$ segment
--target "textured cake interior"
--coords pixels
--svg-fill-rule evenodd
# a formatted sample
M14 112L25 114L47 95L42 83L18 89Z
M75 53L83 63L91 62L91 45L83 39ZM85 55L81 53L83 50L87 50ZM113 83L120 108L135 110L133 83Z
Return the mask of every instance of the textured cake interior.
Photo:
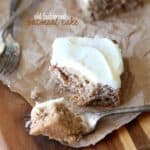
M94 84L88 80L83 77L80 76L72 70L64 68L60 68L55 66L51 66L50 69L56 75L60 82L60 85L62 89L66 89L70 91L71 92L71 96L69 99L74 103L75 103L80 106L92 105L107 106L115 106L119 105L120 101L120 89L114 90L116 89L113 89L107 85Z
M30 134L33 135L43 135L47 136L51 139L54 139L63 142L71 144L77 141L86 131L86 124L80 117L76 115L72 112L62 103L56 103L51 106L53 107L48 107L48 105L37 109L34 113L31 113L30 130Z
M106 17L112 14L117 14L121 12L124 12L129 11L139 6L142 6L143 4L143 0L89 0L89 3L86 9L87 9L88 12L89 10L90 16L94 19L98 19Z

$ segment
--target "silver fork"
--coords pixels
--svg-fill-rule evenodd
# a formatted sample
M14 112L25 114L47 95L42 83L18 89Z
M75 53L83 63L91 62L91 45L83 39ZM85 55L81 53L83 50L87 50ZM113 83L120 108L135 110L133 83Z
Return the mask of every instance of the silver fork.
M93 112L86 112L83 114L82 114L85 118L90 127L87 133L86 134L90 133L95 130L98 123L98 122L102 120L102 118L103 118L116 115L128 114L133 113L149 112L150 112L150 105L146 105L142 106L128 107L116 108L110 109L100 112L97 113Z
M18 43L14 41L12 37L13 27L14 23L10 23L12 24L5 26L3 25L4 29L3 27L1 35L2 37L2 42L4 42L5 47L1 51L2 53L0 57L0 73L3 72L4 74L8 72L8 71L10 72L14 70L13 68L16 68L19 63L20 58L21 54L20 51L20 47ZM13 16L14 11L15 12L19 5L21 1L22 0L11 0L10 3L10 17Z
M21 5L17 10L17 8L19 4L20 6L21 0L11 0L10 7L10 13L11 17L0 27L0 62L0 73L4 73L4 74L8 73L12 73L17 67L19 64L21 57L21 51L19 43L15 41L12 35L13 22L14 22L16 18L20 16L25 10L31 6L31 5L35 0L25 1L28 2L24 5Z

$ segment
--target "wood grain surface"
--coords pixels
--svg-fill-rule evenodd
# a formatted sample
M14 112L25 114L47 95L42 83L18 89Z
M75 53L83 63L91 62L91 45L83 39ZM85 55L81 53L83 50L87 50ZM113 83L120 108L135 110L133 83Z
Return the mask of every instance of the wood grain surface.
M57 142L53 141L49 141L47 138L41 137L37 137L29 136L27 132L24 127L24 124L26 116L30 110L31 109L30 107L25 101L22 97L9 91L9 89L4 86L5 85L0 84L0 150L72 150L72 148L67 147L63 146ZM150 150L150 115L149 113L145 113L138 117L138 118L127 125L123 127L109 135L102 141L97 144L97 145L86 148L82 148L81 150Z

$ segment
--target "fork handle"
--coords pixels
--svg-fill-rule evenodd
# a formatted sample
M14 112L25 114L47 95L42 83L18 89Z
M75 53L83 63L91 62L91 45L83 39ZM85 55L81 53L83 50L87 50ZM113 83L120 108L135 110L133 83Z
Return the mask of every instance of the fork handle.
M10 0L10 12L9 13L10 17L13 16L13 15L16 11L20 5L22 0ZM9 25L8 29L9 31L7 32L12 33L13 32L13 28L14 22L13 22Z
M144 106L140 106L128 107L116 108L108 110L101 112L102 115L103 113L103 117L115 115L125 114L130 113L135 113L146 112L150 112L150 105L142 105Z
M18 7L20 4L22 0L10 0L10 12L9 13L10 17L13 16L13 15L18 8ZM3 34L3 38L5 36L6 37L9 33L12 34L13 34L13 28L14 22L13 22L6 28L5 29Z
M0 30L4 30L8 28L18 16L20 16L27 8L31 6L32 3L33 5L33 2L37 1L35 0L30 0L25 2L28 2L24 5L23 6L21 5L15 13L0 27Z
M12 16L15 11L16 11L22 0L10 0L10 10L9 15Z

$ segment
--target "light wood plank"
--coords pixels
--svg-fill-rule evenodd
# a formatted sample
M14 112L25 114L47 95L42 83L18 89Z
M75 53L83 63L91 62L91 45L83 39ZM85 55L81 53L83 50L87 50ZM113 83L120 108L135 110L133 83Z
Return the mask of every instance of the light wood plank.
M114 132L105 139L107 142L107 144L109 148L109 150L124 150L124 148L117 133L116 131Z
M119 137L122 144L124 148L124 150L137 150L135 145L132 140L132 139L129 134L126 128L124 127L123 127L117 131Z
M143 115L138 118L138 121L145 134L146 134L149 139L150 139L150 114L145 114Z

